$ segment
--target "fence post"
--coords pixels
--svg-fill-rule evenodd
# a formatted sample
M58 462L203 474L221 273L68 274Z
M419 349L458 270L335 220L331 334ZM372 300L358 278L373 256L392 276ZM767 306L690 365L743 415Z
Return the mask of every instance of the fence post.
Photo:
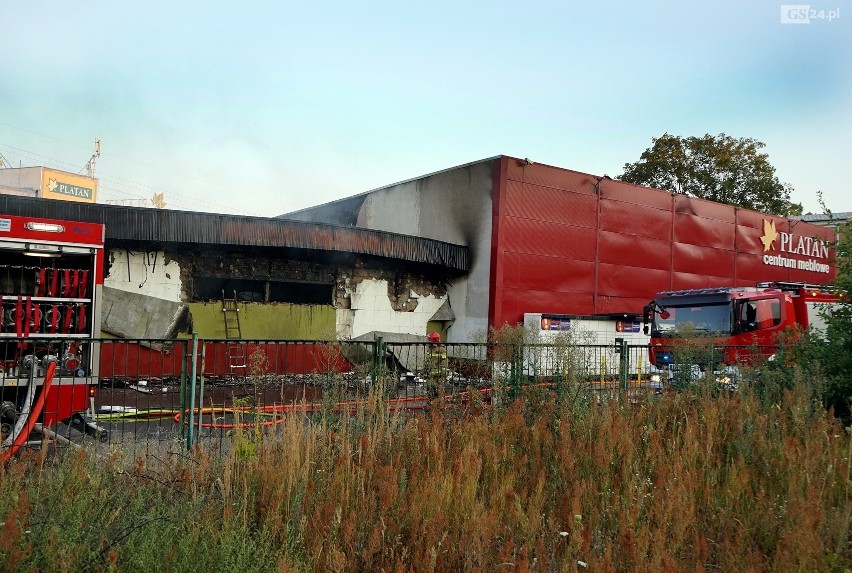
M628 391L629 375L629 360L627 340L622 338L619 342L620 364L620 384L623 391Z
M383 337L379 336L376 340L374 345L373 368L373 383L375 384L378 382L385 354L385 350Z
M192 335L192 361L190 371L190 397L189 420L189 425L187 439L187 450L191 449L194 441L194 418L196 381L198 350L198 334L194 332Z
M198 414L198 420L197 433L200 434L202 426L202 420L204 405L204 392L205 380L204 376L206 352L206 345L202 341L201 352L200 374L199 372L200 384Z
M710 349L710 355L708 367L708 372L709 380L713 383L715 383L715 373L717 369L716 360L716 349L715 344L711 344Z
M521 378L523 371L523 346L515 343L511 343L511 353L512 357L510 367L511 393L510 399L514 400L521 396Z
M566 393L564 376L562 367L558 365L556 372L555 388L556 392L556 400L559 405L563 405L565 398Z
M180 409L179 413L180 439L183 440L186 438L186 430L185 425L187 401L187 362L188 354L186 344L182 344L181 372L180 377Z

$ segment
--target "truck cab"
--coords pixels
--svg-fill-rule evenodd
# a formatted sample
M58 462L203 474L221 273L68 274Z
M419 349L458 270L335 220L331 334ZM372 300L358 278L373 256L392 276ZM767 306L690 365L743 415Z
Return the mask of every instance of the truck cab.
M646 308L645 323L651 337L650 348L650 360L656 367L661 368L672 362L672 346L682 337L703 337L716 346L726 347L724 361L728 363L736 363L754 348L766 348L765 352L770 354L775 352L769 348L777 343L778 335L786 328L797 323L791 293L773 289L745 288L699 289L659 293Z
M791 327L817 327L821 324L820 307L837 301L837 295L824 285L812 285L801 283L759 283L754 287L726 287L660 292L644 309L644 327L650 336L650 362L659 368L667 367L677 360L674 355L677 346L687 339L706 339L707 343L721 349L717 359L727 365L751 364L758 356L769 357L774 356L781 333Z

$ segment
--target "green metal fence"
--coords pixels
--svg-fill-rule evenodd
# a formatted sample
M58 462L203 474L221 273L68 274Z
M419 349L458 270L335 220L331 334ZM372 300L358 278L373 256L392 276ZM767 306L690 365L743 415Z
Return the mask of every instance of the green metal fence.
M487 344L469 343L449 344L407 343L383 341L203 340L196 337L174 340L94 340L100 358L96 392L87 411L64 424L45 429L30 440L31 447L42 447L47 443L63 447L90 446L115 449L134 455L165 449L179 451L199 445L225 452L231 446L235 433L248 429L271 433L288 416L317 416L358 410L370 396L382 398L390 409L417 412L433 408L435 399L449 406L475 401L488 408L499 408L534 391L551 393L559 399L583 399L591 402L617 398L638 400L703 380L722 381L734 386L742 374L724 363L727 348L703 349L700 360L690 354L661 370L650 364L647 346L620 345ZM4 368L0 382L5 401L13 400L10 389L20 387L18 371ZM774 348L752 348L747 353L753 366L774 353Z

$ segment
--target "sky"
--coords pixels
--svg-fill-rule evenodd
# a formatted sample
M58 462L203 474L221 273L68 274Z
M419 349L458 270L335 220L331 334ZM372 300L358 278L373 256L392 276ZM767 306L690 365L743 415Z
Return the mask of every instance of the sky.
M276 216L481 159L503 154L597 175L617 176L663 133L686 136L722 133L761 140L779 179L793 186L792 200L803 204L806 213L852 211L848 167L852 154L852 1L836 0L808 5L809 24L782 23L804 13L775 1L749 0L612 2L435 0L189 1L104 2L89 0L29 0L0 11L0 152L10 166L45 166L83 174L98 138L102 151L95 165L100 202L147 205L154 193L164 193L166 208L259 216Z

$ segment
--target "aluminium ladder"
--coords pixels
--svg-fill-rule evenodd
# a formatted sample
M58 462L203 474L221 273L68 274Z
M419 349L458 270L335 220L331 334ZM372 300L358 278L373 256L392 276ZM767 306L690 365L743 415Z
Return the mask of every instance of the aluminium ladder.
M245 375L247 366L246 362L245 347L242 341L240 319L240 311L236 291L233 292L233 298L229 299L225 297L225 291L222 289L222 308L225 332L226 346L226 352L229 366L233 374L239 371Z

